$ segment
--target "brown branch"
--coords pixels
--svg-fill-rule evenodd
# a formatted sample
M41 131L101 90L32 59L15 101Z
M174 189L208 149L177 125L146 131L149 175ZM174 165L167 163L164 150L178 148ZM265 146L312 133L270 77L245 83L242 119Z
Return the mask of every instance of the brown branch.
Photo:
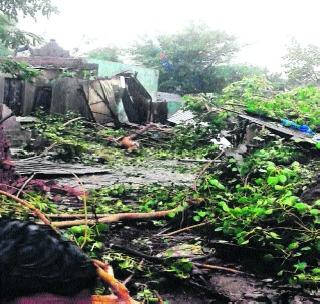
M77 214L49 214L45 215L49 218L62 219L80 219L85 217L85 214L79 213L75 213ZM87 216L89 217L87 218L101 218L109 216L111 214L90 214L90 212Z
M194 263L192 263L196 266L202 268L210 269L215 270L221 270L234 273L239 274L244 274L244 272L236 270L236 269L229 268L215 265L208 264Z
M128 136L129 137L132 139L134 139L138 136L141 135L147 131L152 127L154 126L153 124L149 124L147 125L141 129L135 132L135 133Z
M89 225L93 225L97 223L104 223L108 224L118 222L124 220L134 220L149 219L162 218L167 216L171 213L175 213L179 211L181 211L176 208L174 209L163 211L155 211L147 213L127 213L111 214L105 217L97 219L98 220L88 220L87 223ZM53 222L51 223L54 227L59 228L64 228L81 225L85 225L86 221L82 219L78 220L68 221L57 222Z
M68 121L61 126L65 127L70 124L76 121L81 120L84 118L82 117L78 117L74 118Z
M154 289L154 293L157 297L158 299L158 304L164 304L164 302L162 298L159 293L155 290Z
M115 277L110 274L106 271L104 269L104 263L100 261L94 260L93 261L93 262L96 267L97 273L101 280L102 280L111 288L113 292L117 295L119 303L127 304L134 303L136 302L130 297L128 290L122 283L115 279Z
M180 233L183 232L196 228L204 226L210 223L208 222L204 222L202 223L186 227L169 233L165 234L162 235L165 236L172 236Z
M136 267L133 273L123 281L123 284L126 285L130 282L136 273L136 271L137 269L141 269L141 267L142 267L144 263L144 259L142 259L139 264L137 268Z
M37 173L33 173L24 183L20 189L19 190L16 196L19 197L20 195L28 184L29 184L36 174Z
M197 186L197 183L198 181L205 173L210 167L210 166L218 160L225 152L226 151L222 150L219 155L212 160L206 164L197 176L195 180L194 181L193 187L196 191Z

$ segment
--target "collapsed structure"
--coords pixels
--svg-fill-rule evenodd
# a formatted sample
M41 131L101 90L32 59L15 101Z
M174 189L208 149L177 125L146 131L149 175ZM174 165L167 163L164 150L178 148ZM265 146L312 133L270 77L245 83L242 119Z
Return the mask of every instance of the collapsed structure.
M100 124L111 123L117 124L122 123L134 123L141 124L149 122L151 118L151 97L134 75L127 73L122 73L111 78L107 78L91 80L84 80L76 78L70 78L58 79L53 86L53 91L50 109L50 113L54 113L63 114L69 111L76 113L90 120L93 120Z
M16 116L27 116L40 109L47 113L52 113L64 114L68 111L76 113L90 120L94 120L98 123L134 123L143 124L152 120L152 97L139 81L134 73L125 72L109 77L98 78L98 64L88 63L84 59L70 57L69 52L63 49L52 39L48 44L37 50L31 50L29 57L15 57L15 61L27 63L42 73L31 82L17 78L4 73L0 77L0 104L5 104L13 111Z

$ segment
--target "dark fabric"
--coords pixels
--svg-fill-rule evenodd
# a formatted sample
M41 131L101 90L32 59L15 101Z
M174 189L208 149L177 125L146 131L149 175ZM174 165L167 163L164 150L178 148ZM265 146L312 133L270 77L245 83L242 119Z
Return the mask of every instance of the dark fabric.
M0 299L12 300L21 297L47 293L68 297L72 297L84 290L91 290L95 285L97 276L95 267L90 259L76 246L59 235L50 227L38 225L31 222L26 222L15 220L10 220L0 219Z

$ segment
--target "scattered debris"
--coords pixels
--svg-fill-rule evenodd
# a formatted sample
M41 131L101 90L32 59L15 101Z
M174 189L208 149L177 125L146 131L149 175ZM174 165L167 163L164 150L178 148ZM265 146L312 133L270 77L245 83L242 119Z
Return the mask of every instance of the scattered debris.
M82 164L74 164L60 163L49 161L45 159L37 158L38 159L22 160L15 161L15 169L17 173L23 176L28 176L34 174L38 176L49 176L53 177L62 176L71 176L78 175L76 176L85 175L102 174L106 174L110 173L110 169L104 168L101 166L86 166Z
M179 110L169 118L168 121L169 122L173 124L177 124L186 123L190 124L194 123L193 117L194 119L194 115L190 110L184 111L186 110Z
M313 301L317 296L305 288L305 284L318 284L318 263L315 257L319 251L317 228L319 217L319 165L313 139L309 134L280 125L276 120L245 113L215 105L200 103L195 111L188 105L168 119L170 126L152 123L152 108L150 96L132 74L123 73L108 79L82 80L71 78L60 80L62 104L58 102L58 95L53 95L52 104L61 114L76 108L77 115L51 116L44 114L40 119L18 118L22 125L14 128L30 129L31 137L29 144L21 147L12 162L3 128L0 132L2 142L1 163L3 184L0 193L3 200L0 208L1 214L26 219L39 219L52 226L78 245L90 256L111 263L117 277L125 282L135 300L130 297L126 288L121 287L126 301L164 301L171 298L168 292L174 292L172 286L179 286L182 290L178 297L201 303L201 298L219 302L262 303L276 301ZM114 279L106 274L103 263L97 262L98 271L110 286L119 286ZM289 281L302 284L290 289L285 284ZM107 290L99 285L99 293L106 294ZM95 301L104 300L97 295ZM299 137L299 143L291 141Z

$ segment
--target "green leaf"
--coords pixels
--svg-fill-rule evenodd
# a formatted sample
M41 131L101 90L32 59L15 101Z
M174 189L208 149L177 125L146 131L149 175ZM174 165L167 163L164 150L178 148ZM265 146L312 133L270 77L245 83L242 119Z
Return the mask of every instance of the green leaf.
M96 226L96 227L99 232L102 232L107 231L109 226L106 224L102 223L98 223Z
M301 271L305 270L306 266L307 268L307 263L305 262L300 262L296 264L294 264L294 266L297 271Z
M267 168L268 173L269 172L272 172L276 170L276 168L275 164L271 163Z
M282 200L282 204L290 206L294 206L292 205L297 201L297 197L293 196L290 196L286 197L286 198Z
M240 245L244 245L249 244L249 240L244 240L246 241L242 241L241 243L238 244Z
M273 177L269 176L271 177L268 177L267 182L269 185L274 186L278 184L279 182L279 178L277 176Z
M74 226L68 229L74 234L77 235L83 234L84 232L84 227L82 226Z
M274 188L275 186L275 190L280 191L284 189L284 187L280 185L275 185Z
M274 256L271 254L267 254L263 256L263 260L266 262L272 262L274 260Z
M206 216L207 214L207 212L205 211L199 211L197 214L202 218Z
M230 212L230 208L228 206L225 202L219 202L220 207L222 207L223 211L228 212Z
M283 270L282 270L278 272L277 275L278 276L283 276L284 272Z
M295 203L293 207L300 212L302 212L302 213L306 211L309 207L307 204L303 203Z
M316 275L320 275L320 268L313 268L311 271L312 273Z
M217 188L217 189L224 190L226 189L224 185L223 185L216 179L209 179L209 181L210 185L211 185Z
M299 243L297 242L292 242L294 243L290 243L288 246L288 249L291 250L297 249L299 247Z
M311 209L310 212L311 215L315 216L319 215L320 211L320 210L316 209Z
M197 222L199 222L201 220L200 216L196 215L194 217L193 215L193 220Z
M93 245L94 247L98 249L102 249L104 245L102 242L95 242Z
M283 184L285 184L287 181L287 177L284 175L279 175L278 177L280 182Z
M271 215L273 213L273 209L267 209L265 212L266 215Z
M281 238L277 233L273 232L270 232L268 233L272 238L277 239L281 239Z
M261 178L257 178L255 181L256 184L258 185L262 185L263 181L263 179Z

